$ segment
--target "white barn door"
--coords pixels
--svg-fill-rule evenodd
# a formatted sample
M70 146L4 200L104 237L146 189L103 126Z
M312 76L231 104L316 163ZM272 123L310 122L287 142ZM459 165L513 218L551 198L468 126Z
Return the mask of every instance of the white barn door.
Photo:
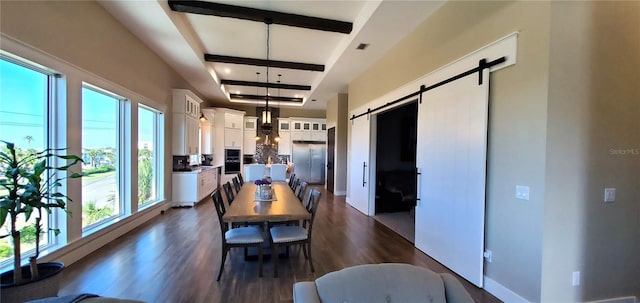
M365 115L352 121L351 129L350 144L350 165L348 170L349 174L349 189L347 202L352 206L361 212L366 215L371 215L369 205L369 197L370 187L369 183L370 161L370 120Z
M418 110L417 166L420 173L418 177L418 203L415 213L415 246L477 286L482 288L483 278L484 224L485 214L485 192L489 71L485 68L483 76L483 84L478 86L478 74L471 75L423 93L422 100Z

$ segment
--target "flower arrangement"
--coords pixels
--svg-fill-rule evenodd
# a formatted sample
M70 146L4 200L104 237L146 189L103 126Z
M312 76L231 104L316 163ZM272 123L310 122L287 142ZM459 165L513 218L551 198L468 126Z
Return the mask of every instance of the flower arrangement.
M254 184L259 186L264 185L270 185L271 183L271 181L266 178L262 178L264 179L259 179L254 181Z

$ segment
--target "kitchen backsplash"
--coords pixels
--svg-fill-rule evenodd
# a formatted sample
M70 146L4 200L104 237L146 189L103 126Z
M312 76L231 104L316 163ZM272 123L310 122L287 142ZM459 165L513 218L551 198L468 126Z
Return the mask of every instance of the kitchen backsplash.
M278 148L271 145L263 144L256 144L256 152L254 156L255 163L261 163L266 164L271 156L271 163L286 163L289 161L289 157L284 155L282 156L278 155Z

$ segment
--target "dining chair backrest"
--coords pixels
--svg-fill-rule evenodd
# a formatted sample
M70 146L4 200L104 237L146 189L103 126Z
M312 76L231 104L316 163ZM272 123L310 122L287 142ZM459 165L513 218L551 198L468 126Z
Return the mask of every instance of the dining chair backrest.
M310 214L311 212L311 217L309 221L308 236L311 237L313 225L314 220L316 215L317 209L319 205L320 199L321 194L319 190L314 188L315 189L311 189L309 196L310 196L310 202L311 206L309 208Z
M296 193L300 183L300 179L298 178L297 177L293 184L292 189L294 192L295 193Z
M289 178L289 182L288 183L289 187L293 189L293 183L295 182L295 178L296 174L294 173L292 173Z
M226 212L226 210L221 193L220 188L217 188L211 195L214 204L218 218L221 230L223 235L226 231L227 226L223 221L223 216Z
M237 176L239 182L242 187L244 185L244 181L241 173L238 173Z
M301 202L303 201L306 191L308 184L306 181L303 181L300 185L298 190L296 194L296 195Z
M234 194L229 181L227 181L223 186L227 200L228 204L231 205L234 199Z
M272 164L270 167L270 176L273 181L286 181L286 177L287 165L285 164Z
M237 192L238 194L241 188L240 182L239 181L237 177L233 177L232 180L236 194Z

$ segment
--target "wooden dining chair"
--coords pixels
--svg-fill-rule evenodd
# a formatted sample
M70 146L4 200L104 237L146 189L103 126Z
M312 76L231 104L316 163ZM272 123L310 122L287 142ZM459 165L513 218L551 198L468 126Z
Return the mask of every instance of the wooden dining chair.
M232 180L236 194L237 192L238 194L241 188L241 186L237 177L233 177Z
M223 223L223 217L226 211L220 190L219 188L213 192L211 196L216 209L220 227L222 248L220 265L217 277L217 281L219 281L221 277L228 252L232 248L240 247L245 248L245 255L247 247L257 247L258 251L259 273L259 277L263 277L263 253L262 248L264 241L262 230L255 226L246 227L228 228L228 224Z
M239 182L242 187L244 185L244 181L241 173L238 173L237 176Z
M296 175L297 174L294 173L290 174L289 181L288 183L289 187L293 189L293 184L295 180Z
M301 181L299 178L296 178L296 180L294 182L292 187L291 187L295 194Z
M297 190L296 195L300 201L301 202L303 201L306 191L308 184L306 181L303 181Z
M234 195L234 194L229 181L227 181L224 185L223 183L223 187L227 200L227 202L230 206L235 198Z
M315 271L313 266L311 248L311 244L313 224L319 203L320 197L320 191L316 189L311 189L310 196L312 200L310 210L311 214L311 218L307 220L308 224L303 224L303 226L275 226L270 228L272 253L272 258L274 265L274 277L278 276L277 268L278 252L279 247L301 244L305 258L308 260L312 272Z

